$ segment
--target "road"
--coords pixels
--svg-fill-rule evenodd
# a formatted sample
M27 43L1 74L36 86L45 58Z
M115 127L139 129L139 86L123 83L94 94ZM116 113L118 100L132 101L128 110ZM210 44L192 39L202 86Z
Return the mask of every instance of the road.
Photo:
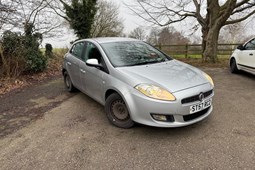
M203 69L213 77L215 84L214 110L208 119L190 126L181 128L157 128L140 125L136 125L134 128L125 130L110 125L105 115L103 107L85 95L80 93L68 94L64 89L61 77L57 78L0 98L1 107L0 118L1 122L0 127L0 169L97 169L225 169L254 169L255 165L255 107L254 103L255 89L255 76L243 73L238 75L231 74L227 69L209 68ZM20 113L22 116L13 116Z

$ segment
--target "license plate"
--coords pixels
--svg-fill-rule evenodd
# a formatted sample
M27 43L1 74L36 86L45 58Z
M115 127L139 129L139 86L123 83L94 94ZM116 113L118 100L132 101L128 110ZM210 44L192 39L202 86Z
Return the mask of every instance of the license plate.
M213 99L208 99L210 100L206 100L198 104L190 106L190 114L198 112L211 106L212 100Z

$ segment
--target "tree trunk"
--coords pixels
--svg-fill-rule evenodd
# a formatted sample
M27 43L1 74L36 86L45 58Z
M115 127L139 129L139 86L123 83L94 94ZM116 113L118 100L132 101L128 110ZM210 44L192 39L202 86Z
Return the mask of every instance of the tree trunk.
M220 28L214 27L210 28L209 28L208 32L203 32L202 49L202 51L203 61L208 62L214 63L217 62L218 58L217 59L218 47L218 38L220 30Z
M214 63L217 62L218 42L219 33L222 26L222 22L220 18L219 20L220 7L218 1L214 0L207 0L208 5L207 10L207 14L205 19L205 23L206 24L202 25L202 53L203 61L206 62L210 62Z

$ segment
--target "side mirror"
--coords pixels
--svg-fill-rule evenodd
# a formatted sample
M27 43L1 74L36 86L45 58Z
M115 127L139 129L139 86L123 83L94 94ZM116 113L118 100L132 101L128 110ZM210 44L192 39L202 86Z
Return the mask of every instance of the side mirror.
M86 65L91 67L102 68L102 67L101 63L100 65L97 59L89 59L86 61Z
M238 49L240 50L244 50L244 46L242 45L238 45L237 48Z

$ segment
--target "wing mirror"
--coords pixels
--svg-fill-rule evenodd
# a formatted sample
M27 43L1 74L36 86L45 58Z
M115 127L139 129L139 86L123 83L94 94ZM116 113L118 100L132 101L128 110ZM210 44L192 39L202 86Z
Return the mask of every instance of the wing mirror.
M244 50L244 46L242 45L238 45L237 48L238 49L240 50Z
M97 59L89 59L86 61L86 65L91 67L102 68L102 67L101 63L100 65Z

